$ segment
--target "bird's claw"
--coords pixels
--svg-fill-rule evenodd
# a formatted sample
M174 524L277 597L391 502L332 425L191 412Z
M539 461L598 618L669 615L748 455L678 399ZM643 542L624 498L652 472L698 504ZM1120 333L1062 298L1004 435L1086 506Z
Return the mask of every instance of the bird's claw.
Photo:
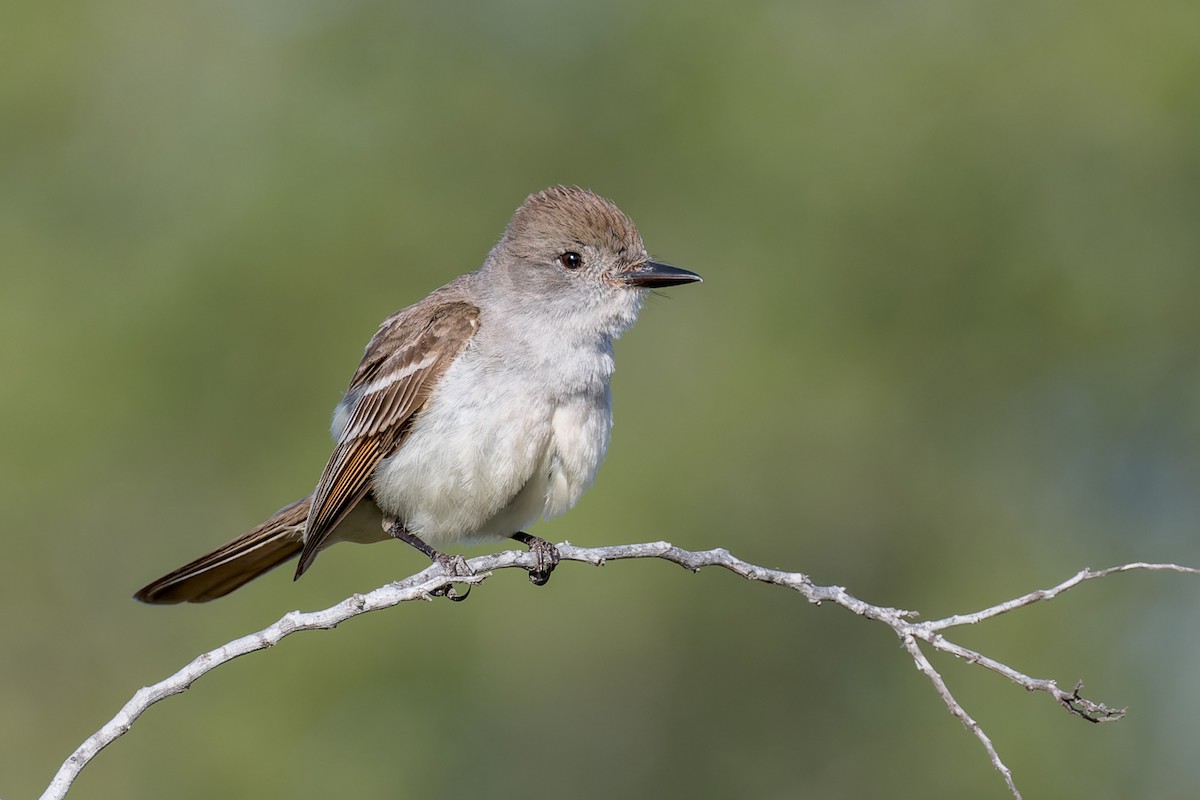
M528 571L529 580L538 587L544 585L549 581L551 574L560 561L560 555L556 546L545 539L522 532L512 535L512 538L525 544L534 556L536 566Z
M433 560L441 567L445 575L453 577L469 577L474 575L462 555L451 555L438 552ZM433 592L433 596L444 596L453 601L458 602L466 599L470 592L470 587L460 595L451 583Z

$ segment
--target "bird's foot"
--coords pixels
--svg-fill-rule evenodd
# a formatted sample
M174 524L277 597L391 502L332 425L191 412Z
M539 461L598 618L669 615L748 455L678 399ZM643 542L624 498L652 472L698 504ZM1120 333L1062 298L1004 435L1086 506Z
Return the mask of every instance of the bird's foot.
M451 555L434 550L431 556L432 560L439 565L447 576L460 577L470 577L475 574L468 566L465 559L460 555ZM459 594L453 585L450 584L433 592L434 596L445 596L456 602L465 600L470 592L470 585L464 593Z
M469 577L474 575L462 555L449 555L433 548L416 535L408 531L399 520L388 518L383 525L390 535L416 548L441 567L445 575L453 577ZM454 601L464 600L469 595L470 587L461 596L451 583L432 592L433 596L445 596Z
M534 585L541 586L547 584L551 574L560 561L560 555L555 545L544 539L524 532L517 532L510 537L527 546L535 558L536 566L528 572L529 579Z

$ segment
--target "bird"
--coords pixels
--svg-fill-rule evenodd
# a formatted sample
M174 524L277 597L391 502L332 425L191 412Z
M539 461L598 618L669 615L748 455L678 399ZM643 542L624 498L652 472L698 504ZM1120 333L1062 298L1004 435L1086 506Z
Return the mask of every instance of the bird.
M372 543L396 538L416 548L452 575L470 574L462 557L443 552L449 545L511 538L526 544L536 557L529 580L544 584L559 560L555 546L522 530L538 519L555 517L573 507L593 481L608 448L612 424L611 379L614 369L613 341L634 323L649 290L702 281L698 274L651 259L635 224L612 201L575 186L553 186L526 197L479 268L458 277L385 320L371 339L332 418L333 450L311 495L282 507L266 521L140 589L133 598L153 605L213 601L298 555L295 580L306 572L323 549L340 542Z

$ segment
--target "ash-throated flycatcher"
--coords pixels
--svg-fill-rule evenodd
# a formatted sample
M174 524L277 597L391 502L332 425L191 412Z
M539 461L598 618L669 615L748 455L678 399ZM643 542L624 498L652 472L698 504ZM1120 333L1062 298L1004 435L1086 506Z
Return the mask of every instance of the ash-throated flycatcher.
M332 431L336 446L312 495L283 508L261 525L141 589L135 599L150 603L204 602L224 595L298 554L297 579L322 549L341 541L368 543L397 537L454 572L466 568L461 558L446 556L440 548L458 541L510 537L527 544L538 557L530 580L544 584L559 558L553 545L520 530L540 517L553 517L572 507L592 481L607 450L612 422L610 380L614 369L613 340L635 321L646 290L701 280L695 273L651 261L634 223L611 202L580 188L554 187L527 197L482 265L387 319L376 333L333 416Z

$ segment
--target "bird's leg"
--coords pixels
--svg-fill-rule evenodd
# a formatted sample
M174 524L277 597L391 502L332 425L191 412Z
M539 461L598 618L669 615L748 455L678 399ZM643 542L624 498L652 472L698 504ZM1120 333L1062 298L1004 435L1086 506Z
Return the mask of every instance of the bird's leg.
M441 566L446 575L461 577L474 575L461 555L449 555L433 548L413 533L409 532L400 520L387 520L385 526L389 535L406 543L418 550L435 563ZM433 595L444 595L454 601L460 601L466 599L470 591L469 586L466 593L459 595L453 586L448 586L443 589L435 591Z
M529 579L535 585L541 586L547 583L551 574L560 561L560 555L555 545L541 538L522 531L518 531L509 537L526 545L534 556L536 561L536 568L529 570Z

